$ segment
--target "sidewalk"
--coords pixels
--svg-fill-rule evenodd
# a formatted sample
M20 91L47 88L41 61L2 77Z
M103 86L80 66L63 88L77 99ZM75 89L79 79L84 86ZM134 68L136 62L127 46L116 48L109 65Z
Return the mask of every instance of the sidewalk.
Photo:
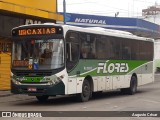
M0 90L0 97L4 97L8 96L13 95L10 91L11 90Z

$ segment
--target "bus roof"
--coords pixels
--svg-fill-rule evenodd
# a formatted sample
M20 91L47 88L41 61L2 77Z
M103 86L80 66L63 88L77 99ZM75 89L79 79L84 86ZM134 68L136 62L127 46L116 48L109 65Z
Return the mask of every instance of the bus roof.
M100 27L81 27L70 25L59 24L51 23L45 23L43 24L38 24L22 25L14 28L12 29L22 28L20 27L38 26L42 26L46 25L45 26L49 25L60 26L64 29L64 33L65 33L69 30L79 31L80 32L84 32L96 34L106 35L111 36L125 38L134 39L138 40L149 41L154 42L154 39L150 38L148 38L137 36L129 32L125 31L118 30L108 29Z
M93 27L85 28L74 26L65 26L63 27L68 27L68 30L73 30L82 32L86 32L90 33L99 34L111 36L125 38L134 39L138 40L149 41L154 42L154 39L150 38L148 38L137 36L129 32L117 30L108 29L97 27L99 28L95 27L91 28Z

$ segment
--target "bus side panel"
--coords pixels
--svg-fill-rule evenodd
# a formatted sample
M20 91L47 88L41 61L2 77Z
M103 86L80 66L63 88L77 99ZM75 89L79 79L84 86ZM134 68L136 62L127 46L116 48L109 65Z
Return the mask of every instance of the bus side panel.
M138 86L142 85L142 74L137 74L137 78Z
M118 76L114 76L112 77L113 83L113 89L118 89L121 85L120 77Z
M106 78L105 82L106 88L106 90L112 90L113 89L112 82L112 76L107 76L104 78Z
M124 78L124 82L122 83L124 83L122 87L122 88L126 88L130 87L130 85L131 75L125 75Z
M93 90L94 92L98 91L98 77L93 77Z
M67 86L68 89L67 94L75 94L76 92L76 88L77 90L76 85L77 87L77 82L76 77L72 77L74 78L69 78L68 81L68 88Z
M129 75L121 75L119 76L113 76L113 89L126 88L128 88L130 85L130 80L131 76Z
M101 91L112 90L113 88L112 80L112 76L102 76L104 77L100 76L98 77L93 77L93 92Z
M99 78L98 76L98 91L104 91L105 89L105 77L104 76L100 76Z
M142 85L150 83L154 81L153 70L153 62L149 62L149 63L144 65L142 68L142 74L143 72L142 77Z
M67 85L68 85L67 89L68 87L67 94L71 94L82 93L82 87L84 79L84 77L69 77Z
M146 75L142 75L142 85L144 85L150 83L154 81L154 77L153 74L144 74Z
M77 77L76 89L76 93L81 93L82 91L82 86L84 79L84 77Z

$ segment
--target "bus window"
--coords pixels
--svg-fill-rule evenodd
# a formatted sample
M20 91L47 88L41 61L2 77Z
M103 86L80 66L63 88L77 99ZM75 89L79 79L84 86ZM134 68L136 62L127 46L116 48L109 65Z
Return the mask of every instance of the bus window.
M110 54L111 42L109 39L109 37L104 36L100 37L99 35L97 42L97 58L100 59L110 59L112 54Z
M80 57L82 59L95 59L96 57L96 38L97 40L96 35L90 34L80 33L81 44Z
M111 50L112 58L110 59L114 59L117 60L122 59L122 53L121 44L121 40L119 38L113 37L109 37L109 39L111 42Z
M129 60L131 59L131 47L130 40L126 39L123 39L122 42L122 59Z
M153 45L151 44L154 44L150 42L140 41L140 53L139 51L140 60L153 60Z
M130 40L131 46L131 60L138 60L139 58L139 48L140 50L139 44L136 44L140 42L135 40Z
M14 51L15 49L14 53L15 55L14 56L14 60L20 60L21 58L21 44L17 44L16 43L15 47Z
M74 32L68 32L66 39L67 43L66 46L66 60L67 58L66 66L68 71L69 71L75 66L79 59L79 47L78 38L78 34Z

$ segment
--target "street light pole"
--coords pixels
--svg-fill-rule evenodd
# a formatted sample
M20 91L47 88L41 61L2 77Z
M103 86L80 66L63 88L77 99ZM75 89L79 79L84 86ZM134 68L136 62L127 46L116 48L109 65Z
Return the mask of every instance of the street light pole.
M63 10L64 20L64 24L66 24L66 2L67 1L63 0Z

